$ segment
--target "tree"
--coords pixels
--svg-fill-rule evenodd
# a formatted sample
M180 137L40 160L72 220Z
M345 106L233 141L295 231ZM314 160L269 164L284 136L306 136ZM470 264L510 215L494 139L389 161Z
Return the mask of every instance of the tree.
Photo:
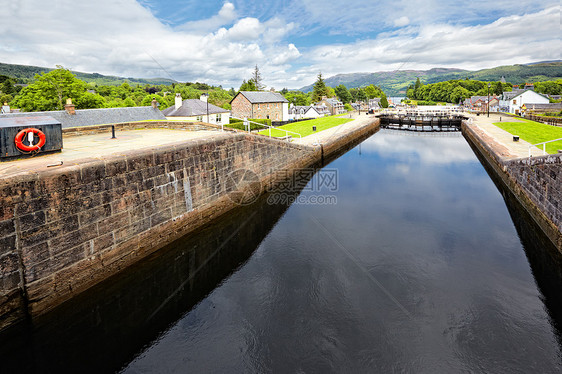
M352 98L351 94L350 94L345 85L341 84L334 88L335 93L341 102L345 104L351 102Z
M258 91L262 91L265 89L265 85L263 84L261 74L257 65L256 65L251 78L250 80L252 80L256 87L257 92Z
M249 81L243 80L243 82L241 86L240 87L239 91L258 91L256 86L253 80L251 78Z
M381 99L380 104L382 108L388 108L389 105L386 94L383 93Z
M13 104L21 109L25 111L39 111L62 110L65 102L67 98L72 98L77 104L81 96L85 94L87 87L86 83L76 78L69 70L65 69L58 65L56 69L44 74L35 76L35 82L24 88L15 99ZM78 104L76 108L81 108Z
M322 77L322 73L320 72L317 77L317 81L315 83L313 88L312 101L315 102L322 100L322 97L327 96L328 92L327 88L324 81Z
M418 77L414 86L414 98L417 99L419 98L418 95L419 90L422 86L422 84L419 78L420 77Z

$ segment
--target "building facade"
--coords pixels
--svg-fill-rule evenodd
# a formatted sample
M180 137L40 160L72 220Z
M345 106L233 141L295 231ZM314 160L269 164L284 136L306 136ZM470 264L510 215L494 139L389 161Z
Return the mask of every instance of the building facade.
M182 100L181 95L176 93L175 101L175 105L162 111L163 115L168 119L179 120L191 122L205 122L213 124L222 125L230 124L230 111L208 103L206 95L202 95L200 99L190 99Z
M273 121L285 121L289 120L289 102L279 93L273 92L251 91L240 91L232 100L230 103L232 108L232 117L242 119L246 118L261 119L270 119Z

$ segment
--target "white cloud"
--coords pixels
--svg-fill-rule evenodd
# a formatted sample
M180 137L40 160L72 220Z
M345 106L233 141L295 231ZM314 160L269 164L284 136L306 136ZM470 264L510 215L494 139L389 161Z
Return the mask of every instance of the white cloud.
M467 18L474 17L480 8L488 11L502 4L510 10L507 0L499 0L494 5L477 1L466 6L452 5L440 0L399 0L393 3L352 0L342 12L341 4L330 0L277 3L269 7L257 2L224 2L214 15L204 20L185 23L177 27L168 26L155 17L152 10L134 0L98 0L95 4L82 0L59 0L55 2L36 0L21 0L7 3L0 14L0 61L52 67L57 64L80 71L135 77L170 77L182 81L198 81L237 87L243 79L247 79L257 63L268 86L296 88L313 83L319 70L327 77L338 73L402 69L424 69L438 66L474 69L509 64L560 58L560 5L520 16L510 16L472 27L446 21L453 14L465 12ZM330 32L355 35L362 30L370 31L355 42L344 44L330 44ZM301 45L303 37L320 30L322 34ZM529 0L522 0L518 6L525 8L537 5ZM429 22L432 16L443 21L438 23ZM249 13L253 9L263 14Z
M226 2L216 15L204 21L207 27L214 26L213 32L202 33L203 23L189 23L177 28L168 27L155 18L151 11L133 0L98 0L94 7L88 2L63 0L53 3L36 0L25 0L18 2L12 2L0 14L0 61L4 62L54 67L57 63L74 70L132 77L169 77L182 81L199 81L228 86L236 86L249 76L248 71L258 63L263 71L271 70L282 76L287 63L301 54L293 44L281 42L282 38L292 28L292 24L287 25L276 18L263 23L255 18L247 17L237 20L228 28L217 26L233 21L237 13L232 3ZM88 17L66 17L60 22L63 14L82 14Z
M230 40L237 41L250 41L258 39L264 31L264 27L258 19L254 18L245 18L238 21L233 27L228 30L227 36Z
M176 28L179 30L183 30L198 33L212 32L218 28L231 23L238 18L238 15L235 8L234 4L227 2L222 5L222 7L217 14L207 19L189 22L188 22Z
M449 24L435 24L418 27L408 27L394 33L379 34L377 38L369 40L362 40L349 44L325 45L312 49L303 55L304 59L310 62L316 71L322 71L327 76L344 72L372 71L402 69L427 69L435 67L455 67L473 69L541 60L560 59L561 42L559 33L560 23L560 7L553 7L536 13L501 18L487 25L465 26L457 26Z
M402 16L394 21L394 25L397 27L402 27L408 25L410 22L409 18L406 16Z

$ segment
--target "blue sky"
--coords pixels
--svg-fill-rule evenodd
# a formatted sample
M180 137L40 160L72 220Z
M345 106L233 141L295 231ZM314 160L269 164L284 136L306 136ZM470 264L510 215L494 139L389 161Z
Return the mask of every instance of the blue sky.
M412 0L378 1L350 0L345 2L328 0L274 1L236 0L215 1L98 0L94 2L82 0L58 0L54 2L39 0L0 1L0 62L26 64L53 67L58 64L74 70L133 77L170 77L179 81L197 81L237 88L243 79L249 78L253 67L258 64L267 87L282 88L297 88L313 83L319 71L326 77L340 73L427 69L438 67L454 67L474 70L502 65L559 59L562 48L560 1L505 0L460 2L437 0Z

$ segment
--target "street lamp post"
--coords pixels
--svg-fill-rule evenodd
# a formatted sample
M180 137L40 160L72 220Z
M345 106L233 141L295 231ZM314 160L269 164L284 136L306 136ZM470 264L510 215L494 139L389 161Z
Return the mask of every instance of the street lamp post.
M491 85L489 82L487 86L488 90L488 94L487 107L487 117L489 117L489 106L490 96L489 92Z

